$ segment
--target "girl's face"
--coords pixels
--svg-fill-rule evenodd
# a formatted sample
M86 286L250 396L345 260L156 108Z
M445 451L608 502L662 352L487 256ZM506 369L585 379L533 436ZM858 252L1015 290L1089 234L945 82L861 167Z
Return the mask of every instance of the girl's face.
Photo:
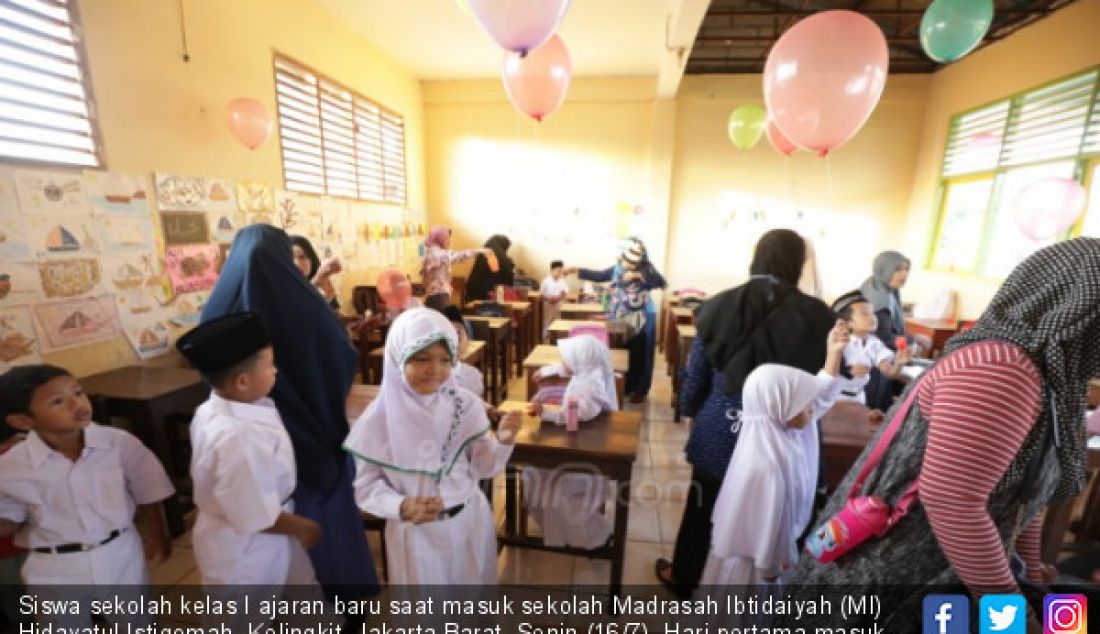
M309 277L311 266L310 260L304 250L300 246L294 245L292 248L292 253L294 264L308 280Z
M889 286L894 289L900 289L905 285L910 271L910 265L907 263L903 263L892 275L888 283Z
M795 429L803 429L809 424L811 415L810 408L808 407L792 419L787 422L787 427Z
M451 365L452 361L449 350L443 342L438 342L412 355L404 366L404 372L407 384L419 395L430 395L436 393L449 377L452 369Z

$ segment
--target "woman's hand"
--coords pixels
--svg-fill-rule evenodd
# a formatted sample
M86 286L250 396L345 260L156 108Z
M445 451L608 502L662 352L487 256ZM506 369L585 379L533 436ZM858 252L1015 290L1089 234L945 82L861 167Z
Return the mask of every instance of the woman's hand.
M342 264L338 257L331 257L322 262L315 277L321 279L327 278L329 276L342 272Z
M578 267L564 267L562 273L564 276L575 275L579 271Z
M441 497L410 497L403 498L400 508L400 515L402 520L411 522L414 524L420 524L437 520L440 514L443 510L443 501Z

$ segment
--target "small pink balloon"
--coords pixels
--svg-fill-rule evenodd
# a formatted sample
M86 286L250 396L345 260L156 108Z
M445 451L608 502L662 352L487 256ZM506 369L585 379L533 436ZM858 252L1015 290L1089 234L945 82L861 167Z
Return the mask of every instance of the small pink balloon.
M766 134L769 142L776 151L786 156L793 154L799 148L785 136L773 120L769 117L766 127Z
M886 40L880 28L870 19L853 11L833 10L817 13L800 21L780 37L768 55L763 76L763 90L768 111L786 137L797 146L823 156L851 139L864 125L877 105L885 85L889 61Z
M571 77L571 64L569 54L560 36L554 35L543 45L524 56L512 53L506 54L502 71L503 80L509 99L518 110L540 122L543 118L556 110L562 103L568 90Z
M387 269L379 274L376 284L379 295L388 307L401 310L405 309L412 294L412 287L406 275L394 269Z
M544 44L557 30L569 6L569 0L468 0L469 7L482 27L493 40L504 49L524 55Z
M1026 236L1036 241L1044 241L1061 233L1073 225L1085 209L1087 201L1087 193L1080 183L1068 178L1049 177L1036 180L1022 188L1013 201L1014 216L1018 227Z
M228 102L226 109L226 121L231 132L237 140L250 149L255 150L265 142L272 132L273 122L262 104L257 100L245 97L241 97Z
M975 135L968 141L967 150L975 152L987 152L999 146L1000 137L996 133L990 132L984 132Z

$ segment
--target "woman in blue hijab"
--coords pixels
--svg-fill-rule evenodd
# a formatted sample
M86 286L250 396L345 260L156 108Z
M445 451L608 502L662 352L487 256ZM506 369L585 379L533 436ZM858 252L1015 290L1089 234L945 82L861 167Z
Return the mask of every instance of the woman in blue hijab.
M318 579L330 595L338 588L341 594L375 594L378 589L378 581L352 488L354 472L349 458L340 446L349 429L344 405L357 368L357 356L341 323L319 294L294 266L290 241L282 229L260 224L243 228L236 237L218 281L202 313L202 322L245 310L258 313L272 343L279 374L271 394L294 446L298 483L294 494L295 512L318 522L324 531L320 543L309 552Z

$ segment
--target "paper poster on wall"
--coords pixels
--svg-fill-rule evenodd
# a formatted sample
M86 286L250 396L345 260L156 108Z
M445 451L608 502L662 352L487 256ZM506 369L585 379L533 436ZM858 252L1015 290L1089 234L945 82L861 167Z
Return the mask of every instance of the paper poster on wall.
M160 212L165 244L170 245L195 244L209 241L209 229L207 215L193 212Z
M34 251L31 246L29 230L25 218L19 215L0 215L0 259L24 260L34 258Z
M201 317L201 312L208 298L208 294L204 292L193 293L178 295L168 310L172 315L169 320L175 326L186 328L197 326Z
M198 244L194 245L173 245L166 248L165 263L174 293L181 294L212 289L217 281L217 260L219 256L219 249L217 244Z
M239 210L247 212L270 212L275 209L274 198L272 188L265 183L257 181L238 181L237 186L237 198Z
M114 298L110 296L99 297L40 304L33 307L35 329L38 335L42 353L49 353L112 338L119 334L118 316Z
M304 221L301 202L298 194L277 189L274 194L274 207L278 219L276 225L281 227L290 234L301 234Z
M43 297L38 271L34 262L18 262L6 260L0 260L0 307L31 304L40 301Z
M209 213L205 215L209 226L210 236L215 240L219 242L226 243L232 242L236 234L244 225L241 219L241 213L237 210Z
M156 289L162 285L163 277L159 264L159 259L155 253L147 252L105 256L101 258L102 264L102 273L107 287L114 292L122 292L133 291L137 289Z
M96 226L100 250L104 254L140 251L148 252L156 249L156 241L151 217L147 214L143 216L135 215L101 216L96 219Z
M17 213L19 209L14 177L14 170L8 169L0 168L0 217Z
M90 217L71 216L54 214L31 215L27 220L28 237L32 249L38 257L62 255L96 255L99 251L94 225Z
M267 211L259 210L247 212L247 225L258 224L264 224L274 226L278 226L278 217L275 211Z
M41 359L39 355L37 335L34 329L31 312L28 307L16 307L12 308L0 308L0 372L5 372L13 366L40 363Z
M167 211L206 211L208 206L208 182L205 178L173 175L157 172L155 176L158 210L162 212Z
M138 357L144 360L166 353L169 348L169 328L167 323L168 313L147 289L139 289L118 294L116 298L121 329Z
M232 180L207 178L209 179L203 179L206 193L206 211L220 213L233 212L238 211L238 205L236 197L236 185Z
M83 174L84 182L87 192L87 199L93 213L105 215L130 214L148 217L150 213L150 198L144 176L119 174L95 170L85 170Z
M167 312L161 306L154 294L147 288L137 288L123 291L115 295L116 302L120 318L124 324L136 325L140 322L154 321L164 316Z
M44 213L81 214L87 213L89 208L82 176L76 173L40 171L16 171L15 178L20 205L23 211L30 214Z
M48 299L72 298L102 292L102 276L100 262L97 258L73 258L69 259L46 259L36 262L41 286L44 296Z

